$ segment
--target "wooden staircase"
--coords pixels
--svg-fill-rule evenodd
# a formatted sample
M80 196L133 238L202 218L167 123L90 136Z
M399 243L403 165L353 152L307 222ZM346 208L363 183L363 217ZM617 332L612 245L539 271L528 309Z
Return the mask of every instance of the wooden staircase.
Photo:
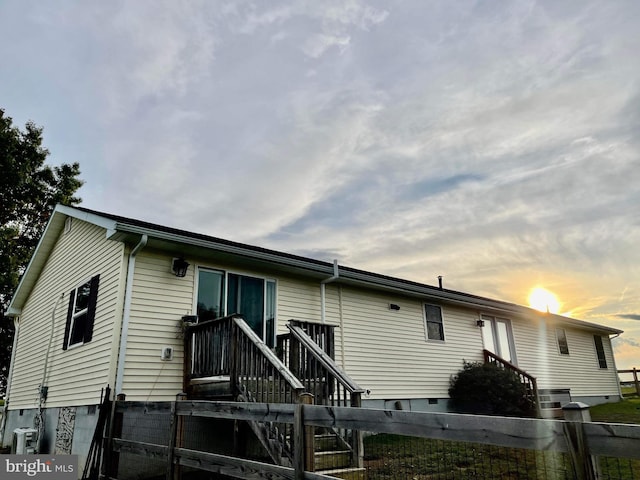
M228 317L185 326L185 339L184 390L190 399L231 399L235 401L269 403L313 403L321 405L360 407L363 390L337 366L334 360L334 326L291 320L288 326L289 334L279 335L275 353L257 336L239 314ZM364 480L362 433L354 430L338 430L317 429L308 439L305 469L347 479ZM292 467L293 458L293 425L274 422L246 422L275 464Z
M317 433L314 437L314 471L323 474L350 480L364 480L366 477L366 471L362 465L358 466L353 466L353 450L349 445L345 445L339 435L333 433Z

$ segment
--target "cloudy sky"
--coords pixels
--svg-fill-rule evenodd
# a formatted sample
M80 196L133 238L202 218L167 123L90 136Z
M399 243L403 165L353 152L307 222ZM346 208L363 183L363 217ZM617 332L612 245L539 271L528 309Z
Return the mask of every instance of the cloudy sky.
M640 1L509 1L416 1L314 0L294 2L200 1L72 1L0 0L0 106L21 128L28 119L43 127L52 165L79 161L85 185L80 192L86 207L285 251L432 284L443 274L445 287L524 304L532 287L541 285L558 295L562 313L626 330L616 342L618 368L640 366Z

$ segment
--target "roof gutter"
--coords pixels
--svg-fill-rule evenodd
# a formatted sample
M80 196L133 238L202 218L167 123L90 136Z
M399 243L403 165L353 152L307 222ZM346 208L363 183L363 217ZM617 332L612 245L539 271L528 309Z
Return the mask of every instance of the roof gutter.
M321 323L324 324L326 323L326 284L336 281L339 277L339 271L338 262L335 258L333 265L333 276L332 276L321 281L320 285L321 293Z
M319 273L331 272L331 264L321 261L311 261L307 259L300 258L288 258L275 252L250 250L238 245L231 245L204 239L194 238L176 234L128 224L118 223L116 227L116 232L130 233L141 235L145 234L156 239L210 249L214 249L220 252L247 257L258 260L290 266L312 271Z
M122 393L122 388L123 382L125 361L131 308L132 294L136 256L146 245L148 241L148 235L142 234L139 242L129 254L127 272L123 313L123 319L118 357L115 386L115 395Z

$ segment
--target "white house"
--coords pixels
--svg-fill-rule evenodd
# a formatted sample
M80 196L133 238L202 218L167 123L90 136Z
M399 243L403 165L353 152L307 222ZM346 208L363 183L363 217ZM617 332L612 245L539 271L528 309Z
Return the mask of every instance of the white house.
M571 400L594 404L621 399L610 338L623 332L614 328L538 311L523 306L320 261L81 208L57 206L14 296L7 314L16 319L16 337L5 407L4 444L9 444L15 427L33 426L34 418L42 419L40 451L83 452L95 424L95 409L107 384L130 400L173 400L183 389L183 317L197 315L200 322L238 312L266 344L272 347L290 319L335 325L335 361L365 392L362 406L446 411L450 377L467 361L483 361L485 348L536 378L543 405ZM174 274L182 259L187 265L183 277Z

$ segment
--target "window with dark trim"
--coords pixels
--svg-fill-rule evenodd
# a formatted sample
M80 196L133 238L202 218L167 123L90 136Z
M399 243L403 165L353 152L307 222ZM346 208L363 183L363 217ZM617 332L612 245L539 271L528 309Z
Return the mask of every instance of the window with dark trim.
M427 340L435 340L444 341L444 334L442 310L440 306L425 304L424 308L425 314L425 325L427 333Z
M566 332L564 328L556 328L556 334L558 346L560 354L569 355L569 350L568 343L566 335Z
M99 283L99 275L96 275L86 282L73 289L69 295L69 303L66 322L63 349L66 350L71 347L88 343L92 339Z
M602 370L608 368L603 344L602 337L598 335L594 335L594 342L596 350L599 366Z

